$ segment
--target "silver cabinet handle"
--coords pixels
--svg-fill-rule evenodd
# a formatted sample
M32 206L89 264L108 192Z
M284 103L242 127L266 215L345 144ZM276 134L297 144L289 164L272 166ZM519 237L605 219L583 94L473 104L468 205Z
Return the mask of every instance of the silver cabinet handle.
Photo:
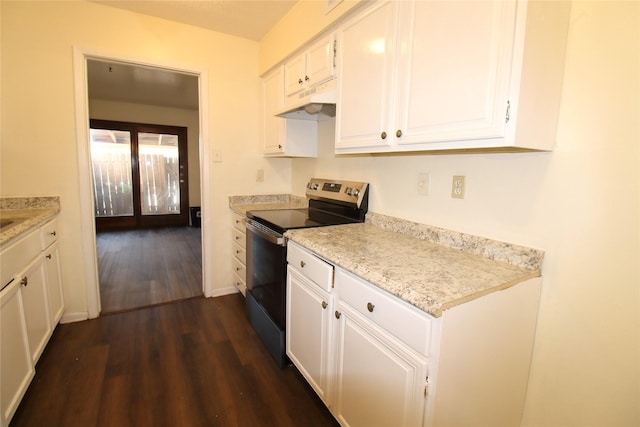
M373 312L375 307L375 305L370 302L368 303L367 304L367 308L369 312Z
M341 313L339 311L335 311L335 315L336 319L339 319L341 317Z
M400 138L402 135L403 134L401 130L397 130L396 133L396 137Z
M322 305L321 303L323 309L326 309L328 305L326 301L322 301Z
M381 136L381 139L386 139L387 135L387 133L383 131L380 136Z

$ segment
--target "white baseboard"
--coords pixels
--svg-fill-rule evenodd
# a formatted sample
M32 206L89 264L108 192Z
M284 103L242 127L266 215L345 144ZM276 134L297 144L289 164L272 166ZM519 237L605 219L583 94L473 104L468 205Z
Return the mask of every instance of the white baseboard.
M60 324L72 323L77 322L84 321L89 319L88 312L76 312L74 313L64 313L60 320Z

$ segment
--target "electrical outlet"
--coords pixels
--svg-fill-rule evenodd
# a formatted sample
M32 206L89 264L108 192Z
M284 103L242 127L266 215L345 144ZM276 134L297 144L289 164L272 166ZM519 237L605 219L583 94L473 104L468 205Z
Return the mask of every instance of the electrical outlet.
M218 163L222 162L222 154L220 150L212 150L212 158L213 162Z
M452 187L451 197L454 198L463 199L465 194L465 176L457 175L459 176L453 176Z
M428 196L430 191L430 174L425 172L426 173L419 173L418 177L417 188L417 193L422 196Z
M264 169L257 169L256 176L256 182L263 182L264 180Z

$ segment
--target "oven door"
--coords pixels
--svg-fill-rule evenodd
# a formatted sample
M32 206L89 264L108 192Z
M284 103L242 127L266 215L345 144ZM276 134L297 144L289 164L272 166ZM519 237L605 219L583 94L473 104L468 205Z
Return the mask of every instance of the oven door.
M246 224L247 290L258 304L264 309L271 319L283 331L285 327L286 271L286 244L283 235L253 220L248 220Z

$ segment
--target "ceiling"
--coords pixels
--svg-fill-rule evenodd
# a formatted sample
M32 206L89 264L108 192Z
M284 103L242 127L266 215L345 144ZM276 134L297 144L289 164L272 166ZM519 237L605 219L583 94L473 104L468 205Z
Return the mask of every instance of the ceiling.
M122 9L166 19L256 41L260 40L291 8L298 0L137 0L130 1L117 0L90 0L90 1Z
M90 0L92 2L166 19L256 41L260 40L291 8L298 0L136 0L132 1L110 0ZM97 60L88 60L88 89L90 98L181 108L198 109L198 80L196 76L172 72L156 68L144 67L117 62L105 62Z

